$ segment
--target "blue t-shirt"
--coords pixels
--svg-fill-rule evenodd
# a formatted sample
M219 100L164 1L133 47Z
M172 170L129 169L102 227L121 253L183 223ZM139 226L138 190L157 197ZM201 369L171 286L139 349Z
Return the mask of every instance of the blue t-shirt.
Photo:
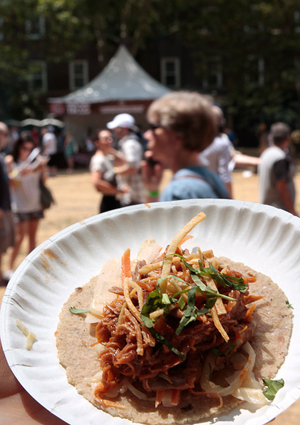
M229 197L226 187L218 175L218 174L203 166L192 166L179 170L173 177L169 184L162 193L160 197L160 201L167 201L187 199L210 198L223 198L228 199ZM191 177L191 175L195 175L195 177Z

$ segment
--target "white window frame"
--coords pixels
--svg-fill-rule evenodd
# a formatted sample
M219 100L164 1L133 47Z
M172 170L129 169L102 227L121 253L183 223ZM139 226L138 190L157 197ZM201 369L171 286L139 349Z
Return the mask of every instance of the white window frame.
M204 65L204 73L206 76L203 80L203 89L207 90L210 89L218 89L222 88L223 84L223 76L222 61L220 57L217 56L212 58L208 59ZM208 72L210 62L216 64L216 85L213 87L210 86L207 78L209 77Z
M33 20L27 20L25 23L25 28L27 36L30 40L37 40L42 38L45 34L45 18L41 16L40 16L36 18L38 23L38 32L33 33L32 30L33 25Z
M160 62L161 74L161 83L172 89L176 89L180 88L181 84L181 65L180 58L178 57L163 57ZM167 79L169 75L174 76L175 81L174 85L171 85L167 84ZM167 67L166 66L168 62L172 62L174 65L174 70L173 72L167 71Z
M88 61L86 60L74 60L70 62L69 63L69 82L70 90L72 91L77 90L84 86L88 83L89 80L88 75ZM79 65L77 64L83 65L83 72L82 74L83 84L81 87L77 87L75 83L76 79L75 69L75 65Z
M42 66L41 67L41 73L40 75L42 84L40 89L35 89L33 84L34 78L34 74L29 75L28 78L29 91L32 93L35 92L42 93L46 93L48 89L47 72L47 63L44 61L33 61L30 63L34 64Z
M264 58L258 58L252 55L249 55L247 59L248 62L256 62L257 64L257 70L258 76L257 81L250 81L250 78L249 73L248 75L246 70L245 76L246 82L253 85L253 86L257 85L261 87L264 86L265 80L265 63Z

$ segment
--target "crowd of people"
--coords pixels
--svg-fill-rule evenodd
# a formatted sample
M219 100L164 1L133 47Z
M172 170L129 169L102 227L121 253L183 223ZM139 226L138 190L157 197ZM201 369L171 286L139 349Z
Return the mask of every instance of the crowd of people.
M149 127L141 139L133 117L128 114L119 114L102 129L94 141L90 162L91 184L102 194L99 213L126 206L147 202L202 198L216 198L231 199L233 195L231 174L236 164L257 166L259 175L259 202L283 209L295 215L295 187L293 178L295 173L290 152L291 130L285 123L274 123L269 134L269 145L262 152L260 158L250 157L237 151L224 128L224 118L221 108L212 105L198 93L174 92L154 101L147 112ZM15 260L24 237L28 237L28 252L35 248L38 225L44 214L40 198L40 182L45 180L47 176L55 176L57 171L57 140L49 128L43 131L41 143L44 157L40 155L39 140L35 135L13 135L11 149L7 151L9 129L6 124L0 122L0 203L0 283L7 283L13 272ZM19 394L26 394L9 369L0 344L0 375L5 378L0 389L0 399L9 401L15 413L32 419L28 410L24 410L19 401ZM34 411L38 422L42 419L46 423L62 423L34 401L30 396L26 395L26 406ZM64 141L68 173L73 171L74 142L71 134L67 134ZM172 179L160 194L163 172L167 167L172 173ZM1 259L9 247L9 270L2 274ZM10 424L14 422L7 403L5 415Z
M89 167L91 176L91 183L101 195L99 209L100 213L123 207L149 202L204 198L233 199L234 195L232 185L232 171L237 165L258 167L259 178L259 202L286 210L292 214L297 215L295 208L295 188L293 178L294 170L289 149L291 129L284 123L275 123L271 128L269 136L270 144L259 157L244 155L237 151L227 129L222 109L216 105L212 105L206 98L195 92L180 91L168 94L154 101L147 111L148 128L142 135L136 125L134 117L126 113L119 114L103 128L99 132L89 149L90 155ZM59 142L52 129L46 128L42 130L40 141L34 128L31 134L16 135L15 131L11 151L7 151L8 139L8 128L4 123L0 123L0 148L3 154L0 159L0 280L9 281L14 271L14 264L24 238L28 238L28 253L36 247L36 235L40 221L44 215L40 199L40 181L44 182L47 176L55 176L57 172L57 149ZM63 142L68 174L74 170L74 141L71 133L66 133ZM1 274L1 255L9 249L9 269ZM172 172L172 179L160 193L165 168Z

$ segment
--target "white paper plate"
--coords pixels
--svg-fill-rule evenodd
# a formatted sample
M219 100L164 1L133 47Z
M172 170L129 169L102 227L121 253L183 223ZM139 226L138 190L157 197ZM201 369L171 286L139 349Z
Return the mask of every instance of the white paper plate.
M9 283L1 306L1 338L7 360L14 374L26 390L42 405L54 414L72 425L90 424L95 425L100 423L125 425L128 421L112 417L98 410L77 393L74 387L68 384L64 368L58 362L54 334L62 306L76 287L84 284L100 272L102 264L110 258L121 256L129 246L134 257L143 239L153 237L162 245L169 243L178 231L198 212L204 211L208 217L192 231L194 238L185 243L188 248L198 245L204 250L212 248L217 256L222 255L241 262L269 276L283 289L294 308L294 328L288 356L277 377L285 379L285 384L271 404L256 411L237 409L229 415L220 418L216 421L222 425L232 421L239 425L258 425L267 423L291 405L300 395L300 344L296 337L300 332L300 219L278 209L245 202L221 200L190 200L174 202L152 204L150 209L144 205L122 209L96 216L67 228L36 248L22 263ZM25 350L25 337L15 325L16 318L21 320L27 328L38 336L31 351Z

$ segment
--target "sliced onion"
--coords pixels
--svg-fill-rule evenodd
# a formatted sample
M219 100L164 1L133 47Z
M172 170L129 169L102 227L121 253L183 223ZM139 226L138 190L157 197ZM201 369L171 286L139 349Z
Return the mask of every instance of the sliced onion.
M215 392L221 396L225 396L230 395L238 388L242 386L249 373L252 371L255 361L256 356L254 350L248 342L243 346L243 350L247 352L249 356L247 362L242 370L237 373L235 372L236 375L234 380L230 384L229 386L225 388L221 386L216 384L209 380L210 376L210 371L215 369L216 357L212 352L208 354L205 360L202 373L200 380L201 385L202 389L208 392Z
M262 390L260 389L244 387L243 387L236 389L232 394L233 397L240 399L238 400L246 401L252 404L263 405L269 404L268 403L266 398L263 394Z
M155 399L156 398L151 398L147 397L147 395L137 389L126 379L123 381L123 385L125 385L132 393L133 394L138 398L142 400L150 401L154 401Z

